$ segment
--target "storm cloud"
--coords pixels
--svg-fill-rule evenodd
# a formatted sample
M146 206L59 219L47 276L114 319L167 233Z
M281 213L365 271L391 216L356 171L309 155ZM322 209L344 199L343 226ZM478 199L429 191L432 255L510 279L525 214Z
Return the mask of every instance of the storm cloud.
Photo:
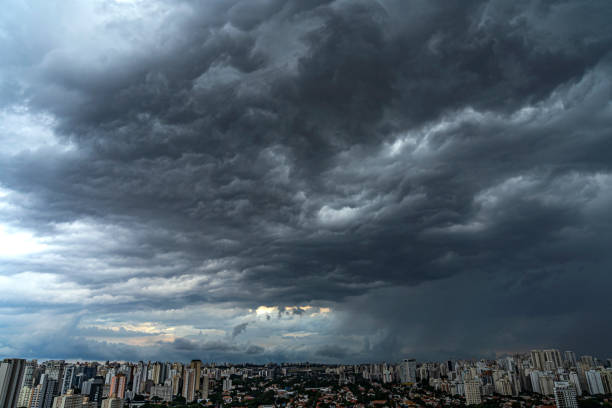
M367 1L281 0L169 1L20 2L9 0L0 18L0 356L108 359L170 358L234 361L307 360L360 361L488 355L547 346L605 356L612 334L608 321L612 231L612 5L607 1Z

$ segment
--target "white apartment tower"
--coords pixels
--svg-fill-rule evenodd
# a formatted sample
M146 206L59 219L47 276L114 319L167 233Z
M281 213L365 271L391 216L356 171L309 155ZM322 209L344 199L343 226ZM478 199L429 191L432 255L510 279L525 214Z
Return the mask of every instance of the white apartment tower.
M482 403L481 396L480 385L480 381L476 379L471 379L473 380L468 380L464 382L464 386L466 402L466 405L474 405Z
M578 408L576 389L572 384L566 381L560 382L554 382L554 395L557 408Z

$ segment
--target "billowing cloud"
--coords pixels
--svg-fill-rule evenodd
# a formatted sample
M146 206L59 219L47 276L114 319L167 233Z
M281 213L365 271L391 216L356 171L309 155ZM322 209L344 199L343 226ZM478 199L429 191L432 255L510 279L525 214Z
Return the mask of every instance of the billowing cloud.
M488 354L539 346L552 346L597 354L606 353L612 331L599 323L607 321L610 254L612 231L612 144L612 54L611 5L606 1L467 1L450 4L440 1L247 0L118 2L110 0L27 3L7 1L0 16L0 353L14 356L107 359L215 359L227 361L325 360L345 361ZM598 336L585 336L596 325L601 328Z
M239 335L245 331L248 325L248 322L244 322L246 323L237 324L239 325L234 326L232 333L232 337L234 338Z

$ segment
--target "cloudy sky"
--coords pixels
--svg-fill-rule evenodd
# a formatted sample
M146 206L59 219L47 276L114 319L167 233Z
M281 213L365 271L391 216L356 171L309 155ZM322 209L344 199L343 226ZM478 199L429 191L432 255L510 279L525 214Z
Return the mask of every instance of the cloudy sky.
M31 0L5 0L0 10L0 357L236 361L367 361L485 356L539 347L556 347L610 358L612 294L612 9L611 1L253 0Z

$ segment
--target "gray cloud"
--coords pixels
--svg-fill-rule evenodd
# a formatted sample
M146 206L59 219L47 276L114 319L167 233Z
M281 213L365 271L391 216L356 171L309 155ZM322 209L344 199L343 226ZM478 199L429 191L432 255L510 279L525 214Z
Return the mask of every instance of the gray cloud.
M245 331L248 325L248 322L244 322L246 323L242 323L235 326L234 327L232 331L232 338L234 338L236 337Z
M612 92L610 5L604 1L467 2L391 1L282 1L154 2L135 17L109 2L89 6L59 5L43 20L43 11L28 14L12 1L7 6L18 19L0 18L0 107L4 120L0 138L8 147L0 152L0 226L28 232L47 247L39 253L7 257L0 276L0 290L6 291L32 275L47 283L18 295L3 296L0 305L28 314L42 307L61 313L109 314L158 312L155 323L189 325L168 312L198 306L245 310L276 305L279 319L261 318L266 322L304 316L300 324L307 325L308 310L294 306L325 305L338 315L322 336L333 343L324 347L305 337L306 347L278 344L254 349L179 338L155 347L185 359L190 352L239 359L241 354L274 357L358 359L397 358L406 353L428 355L489 353L545 343L603 354L612 333L604 331L599 341L582 336L605 317L606 301L599 288L609 286L611 219L608 211L612 182L609 102ZM243 339L255 332L239 319L222 327ZM337 352L352 334L360 338L347 349L364 352ZM587 305L575 292L601 294ZM15 342L0 338L0 346L21 350ZM94 15L106 15L114 24L97 24ZM561 294L572 302L561 304L548 300ZM140 352L125 345L122 356ZM91 20L90 29L71 22Z

